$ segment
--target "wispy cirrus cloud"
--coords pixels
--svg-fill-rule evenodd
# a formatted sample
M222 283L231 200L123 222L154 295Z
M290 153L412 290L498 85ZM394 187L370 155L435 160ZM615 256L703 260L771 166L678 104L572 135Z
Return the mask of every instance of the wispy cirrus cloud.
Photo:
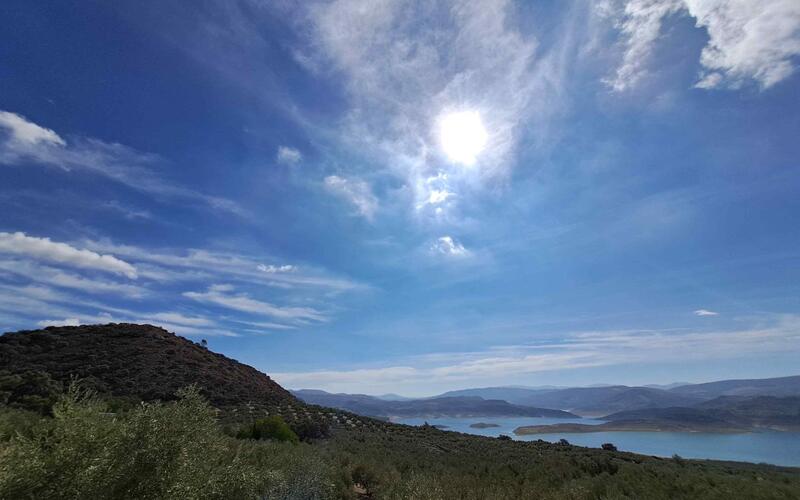
M113 294L130 298L140 298L145 296L150 292L147 288L127 282L123 283L101 279L94 277L87 277L50 266L41 263L27 259L0 260L0 275L4 274L55 287L76 290L96 295Z
M202 280L215 281L234 279L258 285L275 284L283 288L321 289L327 292L341 292L368 289L366 285L350 279L334 276L321 270L309 267L290 264L263 264L264 258L233 253L194 248L184 249L168 249L146 248L129 245L119 245L107 240L93 240L87 239L80 242L88 248L98 252L107 252L135 262L140 275L160 282Z
M200 205L244 217L249 215L238 203L224 198L208 195L162 178L154 172L154 168L166 162L157 155L140 152L118 143L109 143L90 137L72 137L68 141L54 131L30 121L21 115L5 111L0 112L0 164L19 166L34 164L60 168L66 171L84 172L105 177L135 190L181 202Z
M264 256L257 258L224 252L193 249L186 251L168 251L87 239L68 243L17 233L0 233L0 309L5 323L25 327L42 322L49 324L63 324L118 321L156 324L185 335L235 335L265 331L298 330L331 319L324 311L343 293L368 288L347 278L334 277L320 270L293 264L263 264ZM158 311L165 302L185 311ZM120 299L137 299L125 307L119 307ZM213 310L219 318L211 321L204 311ZM258 320L254 317L269 317L271 321ZM224 280L232 285L214 285ZM219 314L219 309L228 310L228 314Z
M538 42L533 35L517 22L516 5L506 0L495 0L478 3L463 1L443 3L408 0L393 2L373 2L367 9L358 1L340 0L310 6L305 17L305 45L297 49L302 61L315 61L315 68L331 67L330 74L343 79L351 105L339 129L339 141L362 151L381 168L382 173L400 178L411 188L414 207L446 210L447 206L435 206L451 196L479 187L484 180L504 179L514 162L514 153L523 134L522 125L532 128L547 122L559 102L560 71L556 62L560 54L537 55ZM487 133L485 148L475 159L476 168L466 169L448 160L441 150L437 125L443 116L461 112L480 116ZM439 175L443 185L433 186L424 180ZM418 23L421 18L431 22Z
M621 20L617 22L625 45L623 58L613 77L606 82L616 91L623 91L635 86L647 72L649 65L649 57L655 43L661 33L662 25L666 17L680 11L684 7L683 0L629 0L624 5ZM612 14L612 12L605 10L604 15Z
M280 163L287 165L293 165L298 163L302 160L303 156L301 152L294 148L287 146L280 146L277 151L276 156L276 160Z
M331 193L343 199L355 207L357 214L362 216L371 221L378 209L378 200L368 183L360 179L346 178L336 175L332 175L324 178L324 187Z
M705 309L699 309L692 312L697 316L717 316L720 314L717 312Z
M234 287L227 285L213 285L203 292L184 292L184 296L193 300L200 302L213 304L237 311L263 316L271 317L289 321L323 321L327 319L324 314L312 308L305 307L278 306L271 303L255 299L243 293L234 293Z
M420 386L431 392L512 379L521 376L551 371L567 371L581 369L658 361L715 360L763 353L786 352L800 352L800 317L793 315L776 315L755 319L749 326L722 330L663 329L619 330L576 332L559 336L558 340L534 342L528 345L499 346L482 351L445 353L411 358L392 366L320 371L273 373L274 378L284 385L294 388L310 387L349 392L381 393L387 391L399 391L409 394L432 395L428 393L420 393ZM430 380L436 380L436 387L430 388Z

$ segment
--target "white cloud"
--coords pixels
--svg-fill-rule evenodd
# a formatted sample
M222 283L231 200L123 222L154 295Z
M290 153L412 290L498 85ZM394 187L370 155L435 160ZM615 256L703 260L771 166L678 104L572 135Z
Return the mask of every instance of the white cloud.
M280 146L277 151L276 156L276 160L280 163L290 165L296 164L301 161L303 156L300 151L294 148L286 146Z
M617 70L614 78L606 82L616 91L624 91L636 85L646 72L653 45L659 36L664 18L669 15L678 12L684 7L683 0L630 0L625 4L623 20L618 25L625 41L625 50L622 63Z
M235 279L255 284L284 284L288 287L318 288L341 292L358 289L367 289L366 285L343 278L332 277L319 270L309 269L303 265L303 273L294 265L292 272L279 272L271 273L260 270L258 266L263 265L254 258L243 255L199 249L190 249L180 252L170 252L127 245L119 245L106 241L85 240L81 242L88 248L100 252L108 252L135 261L139 275L159 281L193 281L204 280Z
M431 250L437 253L449 256L463 257L469 255L470 253L461 243L449 236L441 236L431 246Z
M83 277L69 273L47 266L23 260L0 260L0 271L26 278L31 281L94 294L114 294L134 298L141 298L150 292L145 288L127 283L120 283Z
M72 318L67 318L60 320L44 320L37 322L37 325L41 327L56 326L79 326L82 324L80 318L74 317Z
M124 275L134 280L137 276L136 269L130 264L111 255L104 255L88 250L76 248L64 243L54 242L47 238L40 238L28 236L20 232L12 233L0 232L0 253L20 255L30 258L83 268L104 271Z
M719 313L705 309L699 309L694 311L695 316L715 316L719 315Z
M184 292L183 296L199 302L208 303L243 312L288 320L305 320L322 321L326 319L324 315L315 309L306 307L287 307L277 306L270 303L254 299L245 294L232 294L233 288L229 285L213 285L205 292Z
M371 188L365 181L358 179L348 179L335 175L325 177L324 182L325 188L330 192L346 200L356 207L358 214L370 220L372 220L378 208L378 200L372 192Z
M259 264L257 267L260 271L271 274L276 273L284 273L296 271L296 267L292 265L279 265L281 266Z
M737 87L748 82L754 82L766 89L787 78L795 71L795 57L800 56L800 3L794 0L627 0L619 26L625 46L623 60L609 84L617 92L634 87L647 72L649 57L660 34L664 19L671 14L685 13L695 18L697 27L706 29L709 37L708 44L703 48L700 60L702 69L696 86L702 88Z
M10 135L9 143L11 147L23 148L42 145L57 146L66 146L65 141L52 130L40 126L28 121L23 117L14 113L4 111L0 111L0 128L5 128Z
M704 68L697 86L703 88L711 88L723 86L738 86L747 81L753 80L766 89L790 76L795 70L795 58L800 56L800 3L796 0L685 0L690 14L697 19L697 26L707 28L709 39L707 46L703 49L700 62Z
M203 194L183 186L166 181L153 173L153 167L165 162L156 155L143 153L117 143L108 143L92 138L76 137L68 143L53 131L26 120L23 116L0 110L0 128L9 131L7 137L0 136L0 164L13 165L32 163L59 167L69 171L80 171L102 176L136 190L176 200L197 203L241 216L249 215L236 203L227 199Z
M115 318L106 313L101 313L96 315L83 315L69 316L63 319L47 319L39 321L36 324L41 327L56 326L77 326L91 324L107 324L115 321Z
M435 189L430 191L427 203L432 205L439 204L445 201L455 194L446 190L437 190Z

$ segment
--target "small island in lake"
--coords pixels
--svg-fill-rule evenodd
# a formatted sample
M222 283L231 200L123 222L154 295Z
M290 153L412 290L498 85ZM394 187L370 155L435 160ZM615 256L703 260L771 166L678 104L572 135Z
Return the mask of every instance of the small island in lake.
M501 426L499 424L489 423L477 422L479 423L474 423L469 426L471 428L481 429L499 427Z

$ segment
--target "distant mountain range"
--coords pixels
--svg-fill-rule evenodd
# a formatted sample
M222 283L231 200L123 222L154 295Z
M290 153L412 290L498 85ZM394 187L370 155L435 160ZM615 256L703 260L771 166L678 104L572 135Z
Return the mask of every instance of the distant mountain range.
M621 385L555 389L508 387L489 387L447 392L436 397L469 396L504 400L513 404L565 410L583 416L603 416L618 412L651 408L692 407L700 403L722 396L800 396L800 376L760 379L727 380L700 384L673 384L660 387L633 387Z
M789 376L777 378L757 379L726 380L706 383L685 385L671 389L671 393L708 400L722 396L773 396L777 397L800 396L800 376Z
M448 392L441 396L451 396L460 394L478 397L502 399L513 404L565 410L583 416L601 416L620 411L647 408L693 405L703 400L701 398L686 396L659 389L643 387L620 386L570 388L553 390L508 388L490 388Z
M514 432L518 434L559 433L576 433L618 431L668 431L691 432L745 432L762 430L791 431L800 431L800 397L795 396L787 397L761 396L750 397L740 396L723 396L701 403L693 407L653 408L618 412L602 418L608 422L598 425L574 424L564 424L529 426L519 427Z
M517 405L499 399L485 399L473 396L444 397L410 400L388 400L361 394L334 394L317 390L299 390L291 392L305 403L341 409L366 416L381 417L399 417L403 418L422 417L432 418L439 417L483 417L487 416L504 417L516 417L520 416L533 417L566 418L576 418L577 415L564 411Z
M563 388L550 386L536 387L517 386L474 388L446 392L435 397L414 399L392 394L378 397L360 394L334 394L322 391L308 390L293 391L293 394L305 402L342 409L367 416L427 417L442 416L543 416L556 418L578 415L586 417L600 417L641 410L690 408L697 414L710 409L713 404L729 407L735 402L746 406L745 400L758 396L783 397L800 396L800 376L765 379L728 380L698 384L684 384L680 383L655 386L600 385L589 387ZM733 428L747 427L755 422L726 419ZM683 412L686 417L692 412Z

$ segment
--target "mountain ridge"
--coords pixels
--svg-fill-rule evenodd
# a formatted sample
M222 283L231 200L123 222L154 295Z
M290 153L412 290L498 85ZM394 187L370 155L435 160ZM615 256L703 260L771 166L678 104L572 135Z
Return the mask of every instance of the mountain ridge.
M361 394L330 393L318 390L297 390L291 392L297 397L307 403L336 408L367 416L408 418L413 417L472 417L495 416L518 416L564 418L576 418L576 415L559 410L515 405L502 400L489 400L477 397L446 397L411 400L385 400L372 396Z

